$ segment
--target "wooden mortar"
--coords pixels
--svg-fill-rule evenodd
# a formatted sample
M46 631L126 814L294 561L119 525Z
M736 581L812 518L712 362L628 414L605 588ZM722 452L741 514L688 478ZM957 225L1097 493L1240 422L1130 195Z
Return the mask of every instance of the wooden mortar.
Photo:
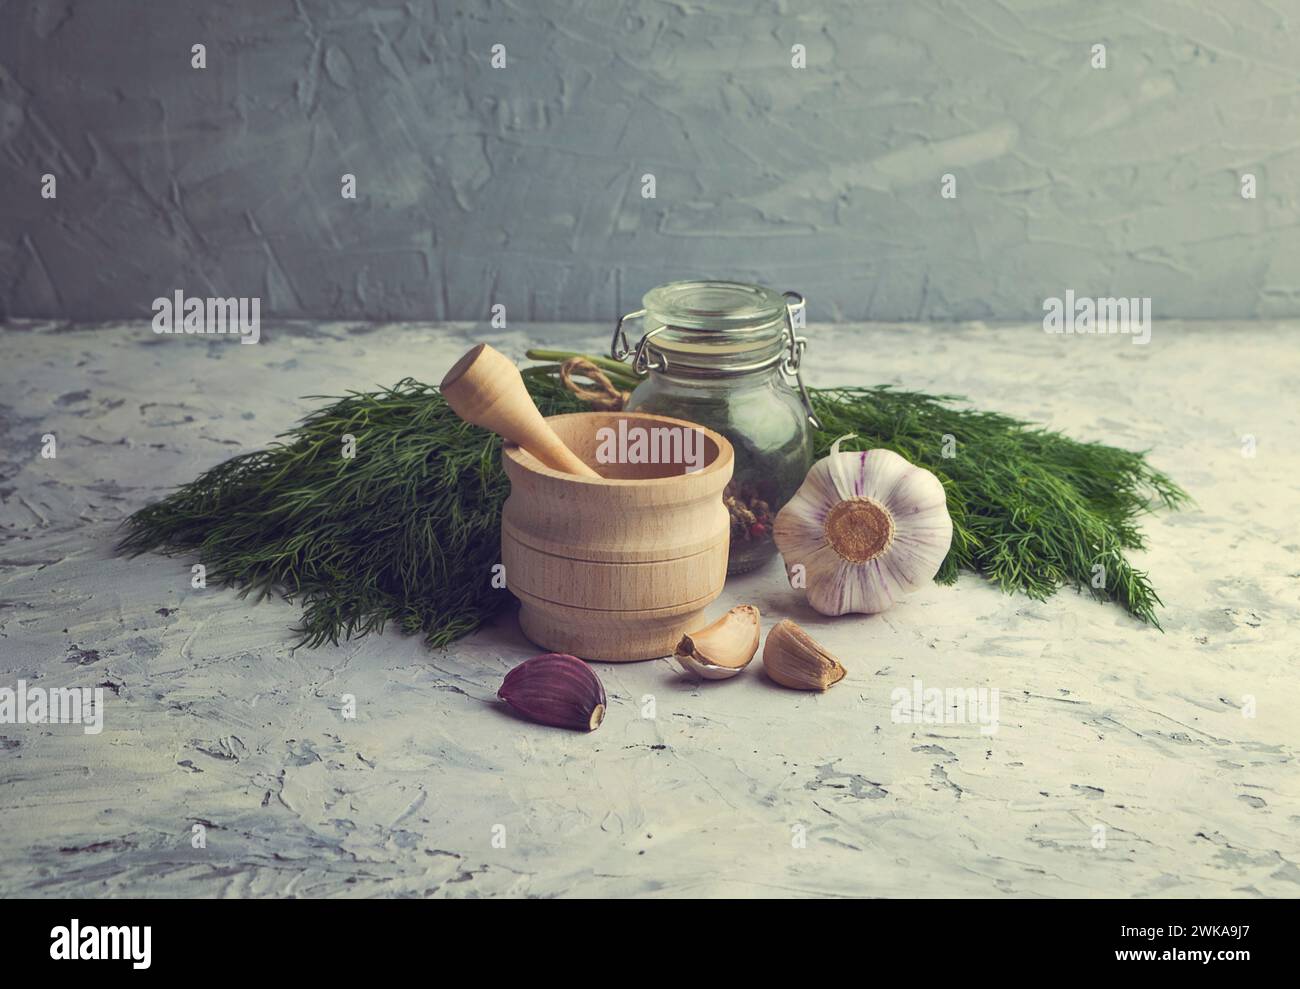
M732 445L721 435L680 419L630 412L587 412L549 417L546 421L569 449L603 476L590 478L554 471L511 442L503 446L503 464L512 486L502 514L502 556L508 588L521 600L520 623L526 637L542 648L594 660L633 661L670 655L683 634L701 626L704 609L721 594L726 575L731 520L721 497L735 466ZM601 427L617 430L621 419L630 427L675 427L703 434L703 469L685 474L683 464L599 463L597 457Z

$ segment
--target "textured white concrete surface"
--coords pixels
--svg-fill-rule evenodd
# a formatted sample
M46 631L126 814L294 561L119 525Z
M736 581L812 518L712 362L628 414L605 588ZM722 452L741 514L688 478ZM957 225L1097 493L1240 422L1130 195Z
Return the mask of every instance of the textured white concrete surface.
M494 333L464 325L270 325L255 348L226 340L155 337L144 322L90 328L42 323L0 329L0 685L105 686L105 730L94 737L71 725L0 725L0 894L197 896L484 895L1295 896L1300 892L1299 714L1300 541L1294 531L1300 472L1300 326L1277 323L1158 325L1147 348L1120 337L1048 337L1038 326L813 326L808 371L816 384L891 382L965 394L976 404L1038 419L1078 436L1144 449L1196 495L1194 509L1146 521L1152 550L1139 556L1166 600L1164 635L1071 591L1041 603L1002 595L973 577L925 591L881 617L825 619L807 611L775 566L732 582L718 608L753 601L769 621L793 616L843 658L849 677L823 696L782 691L753 670L730 682L697 684L666 660L599 668L612 704L603 727L585 736L515 721L493 699L505 670L532 653L511 619L439 653L393 633L314 651L288 649L295 608L189 586L189 558L115 558L112 529L124 515L232 453L259 447L315 403L298 397L389 383L409 373L435 382L470 339L483 335L517 357L529 342L603 347L606 328L535 326ZM889 694L919 679L926 686L998 688L1000 729L988 736L969 724L894 724ZM57 459L39 457L42 434L57 434ZM356 696L356 719L341 716L343 694ZM1242 435L1256 436L1257 455L1242 457ZM192 848L193 825L206 827L206 848Z

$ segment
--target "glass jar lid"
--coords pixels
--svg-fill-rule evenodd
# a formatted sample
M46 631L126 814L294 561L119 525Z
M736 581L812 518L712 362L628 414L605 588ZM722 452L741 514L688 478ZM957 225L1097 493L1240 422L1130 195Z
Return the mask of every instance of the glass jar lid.
M784 332L787 318L787 302L778 292L756 285L726 281L677 281L654 288L643 297L646 326L647 365L680 374L735 374L776 366L785 354Z
M752 328L785 318L786 300L774 290L756 285L736 282L708 280L671 282L652 289L643 296L643 306L649 318L663 325L710 332Z

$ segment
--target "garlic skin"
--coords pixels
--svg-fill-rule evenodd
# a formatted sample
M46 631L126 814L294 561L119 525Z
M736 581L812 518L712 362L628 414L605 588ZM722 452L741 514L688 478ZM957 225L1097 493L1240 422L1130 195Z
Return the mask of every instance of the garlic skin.
M893 451L882 449L840 453L838 447L849 435L836 441L828 455L811 468L802 486L777 515L773 535L787 568L803 565L807 600L819 613L832 616L848 613L876 614L891 607L903 594L922 588L933 579L951 547L952 529L943 485L931 472L915 466Z
M518 714L527 719L545 725L582 731L593 731L600 725L605 715L607 702L603 685L590 665L569 654L549 653L523 661L506 674L497 696Z
M731 609L721 618L703 629L683 636L676 648L674 658L686 669L705 679L718 680L736 676L750 663L758 649L761 632L759 608L751 605L743 605Z
M823 692L846 677L847 671L842 664L793 621L784 619L769 631L763 653L763 669L767 676L775 682L788 688Z

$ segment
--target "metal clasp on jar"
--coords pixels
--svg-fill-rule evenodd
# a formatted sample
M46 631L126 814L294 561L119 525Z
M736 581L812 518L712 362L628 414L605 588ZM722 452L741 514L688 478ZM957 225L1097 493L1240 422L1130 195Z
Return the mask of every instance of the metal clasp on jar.
M793 377L810 423L815 429L822 430L822 425L813 408L810 396L802 377L801 367L803 355L807 347L807 339L797 334L796 321L801 328L804 322L803 315L806 309L806 301L801 293L792 290L781 293L786 300L786 327L784 333L788 347L788 355L783 362L782 371L788 377Z
M616 326L611 343L610 353L615 360L625 361L629 355L633 355L632 368L638 374L645 374L652 370L663 370L667 368L667 358L661 354L659 362L651 363L648 357L648 341L666 327L661 326L643 334L636 347L634 353L629 347L624 324L628 321L646 316L646 310L642 309L620 317Z

